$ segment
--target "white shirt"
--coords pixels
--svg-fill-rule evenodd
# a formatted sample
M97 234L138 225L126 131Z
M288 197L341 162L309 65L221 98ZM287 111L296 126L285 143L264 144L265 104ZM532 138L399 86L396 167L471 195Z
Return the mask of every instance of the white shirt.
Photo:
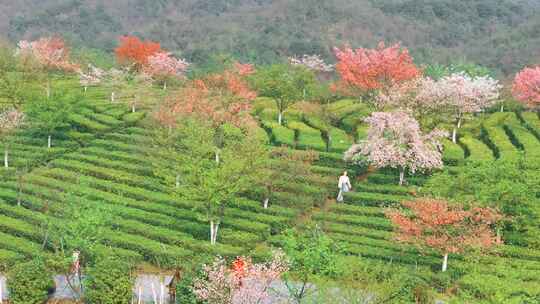
M344 175L340 176L338 183L338 188L340 188L341 189L343 184L347 184L349 188L353 188L352 187L350 183L349 177Z

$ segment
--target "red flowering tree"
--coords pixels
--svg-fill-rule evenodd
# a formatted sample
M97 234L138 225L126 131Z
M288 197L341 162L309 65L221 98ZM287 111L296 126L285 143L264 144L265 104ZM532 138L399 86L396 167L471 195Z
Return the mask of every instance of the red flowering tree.
M532 107L540 107L540 66L532 68L526 68L519 72L515 77L514 82L512 88L512 92L515 98L520 101Z
M151 75L153 79L162 83L163 85L163 89L166 89L167 85L167 80L173 78L184 78L189 64L186 60L172 57L170 53L166 52L158 52L148 57L148 60L146 64L143 68L145 73Z
M364 94L372 94L381 90L384 90L394 85L419 77L421 73L414 63L412 58L406 48L402 48L400 44L395 44L387 48L382 41L376 49L369 49L361 48L354 50L348 47L342 49L333 48L338 61L335 67L339 74L344 85L354 88Z
M134 65L135 69L140 69L147 64L150 57L158 53L162 52L161 48L159 43L151 41L143 41L137 37L133 36L121 36L120 39L120 44L115 50L116 57L119 63L124 64L130 65Z
M7 168L9 167L9 146L6 137L12 132L22 125L25 119L25 114L15 109L8 109L0 113L0 139L2 139L4 146L4 167Z
M68 72L74 72L79 70L79 66L70 61L70 53L69 49L62 38L56 37L45 37L38 40L30 42L25 40L19 41L18 46L17 55L33 57L47 75L47 80L46 89L47 97L50 97L50 79L51 73L59 71Z
M471 248L486 249L503 242L493 231L494 225L503 218L496 209L475 207L465 211L461 206L451 206L448 202L434 199L423 198L415 201L409 201L401 203L409 210L405 211L392 209L385 214L392 222L395 227L395 237L397 241L416 245L422 249L428 248L441 254L443 258L442 271L446 271L448 263L448 255L462 253Z
M435 130L428 134L422 134L418 122L406 112L374 112L365 120L369 125L367 139L358 144L351 146L344 156L345 160L356 162L363 161L364 156L369 163L378 168L389 167L398 168L400 173L399 184L403 185L405 172L415 173L417 171L423 171L443 167L441 151L442 148L439 139L447 134L439 130Z
M269 292L272 283L276 282L280 278L282 274L288 270L288 266L283 253L277 252L269 263L253 264L250 258L238 258L230 268L223 259L218 259L210 266L203 267L204 274L203 278L195 280L193 289L198 298L208 304L242 304L267 303L271 299Z

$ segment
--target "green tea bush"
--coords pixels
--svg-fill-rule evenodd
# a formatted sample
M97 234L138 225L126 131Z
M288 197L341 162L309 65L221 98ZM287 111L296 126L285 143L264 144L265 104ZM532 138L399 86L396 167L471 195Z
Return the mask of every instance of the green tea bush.
M16 264L8 273L8 285L11 301L15 304L41 304L45 302L54 289L55 285L51 274L46 267L43 261L39 259L35 259L28 262Z
M87 268L85 280L83 282L85 289L85 302L91 304L122 304L129 303L132 298L132 290L134 282L134 278L131 265L116 257L109 257L99 261L94 265Z

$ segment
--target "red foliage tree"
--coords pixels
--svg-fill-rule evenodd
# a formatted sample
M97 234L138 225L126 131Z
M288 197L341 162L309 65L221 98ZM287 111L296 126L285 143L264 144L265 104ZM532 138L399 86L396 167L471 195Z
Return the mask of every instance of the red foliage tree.
M136 68L140 68L148 63L148 58L162 51L159 43L151 41L141 41L138 37L132 36L121 36L120 39L120 45L115 49L115 53L118 61L122 64L134 64Z
M515 98L524 103L533 107L540 107L540 66L533 68L526 68L517 74L515 78L513 83L512 92Z
M336 65L336 69L341 76L341 80L345 85L350 86L363 92L370 92L387 88L393 85L416 78L421 74L420 70L416 67L411 56L406 48L402 48L400 44L395 44L387 48L382 41L376 49L369 49L361 48L354 50L348 47L342 49L333 48L338 61Z
M447 201L424 198L415 201L409 201L401 203L411 212L405 212L397 210L389 210L385 215L395 224L396 241L414 244L422 248L430 248L443 255L442 271L446 271L449 253L462 253L468 249L473 248L486 249L503 242L493 231L493 226L503 218L496 209L475 207L465 211L461 206L450 206Z

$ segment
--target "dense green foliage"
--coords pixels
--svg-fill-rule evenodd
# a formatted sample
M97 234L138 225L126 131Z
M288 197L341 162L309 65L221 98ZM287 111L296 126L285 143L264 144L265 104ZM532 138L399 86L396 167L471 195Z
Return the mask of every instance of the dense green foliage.
M414 56L421 62L428 63L453 61L457 52L465 59L507 74L514 72L523 65L534 63L537 59L535 51L540 44L538 32L540 8L535 1L449 0L440 1L390 0L274 1L270 0L198 1L147 1L143 0L106 2L94 0L80 1L33 0L24 2L6 1L0 4L0 32L6 33L13 42L24 37L60 33L77 45L110 51L115 47L118 35L129 33L159 41L166 41L166 47L184 55L192 62L198 63L202 67L211 66L216 54L229 54L243 61L266 63L280 61L283 56L319 53L330 59L332 50L329 46L350 43L354 46L373 46L382 38L392 42L401 41L412 50Z
M85 299L87 303L98 304L119 304L128 303L132 298L132 291L134 280L131 270L131 266L124 261L113 256L98 261L94 266L87 268L86 277L83 284L85 288Z
M52 279L51 273L45 266L44 262L38 258L24 263L19 263L10 269L8 274L9 284L9 288L11 300L14 304L39 304L43 303L54 288L54 283Z

